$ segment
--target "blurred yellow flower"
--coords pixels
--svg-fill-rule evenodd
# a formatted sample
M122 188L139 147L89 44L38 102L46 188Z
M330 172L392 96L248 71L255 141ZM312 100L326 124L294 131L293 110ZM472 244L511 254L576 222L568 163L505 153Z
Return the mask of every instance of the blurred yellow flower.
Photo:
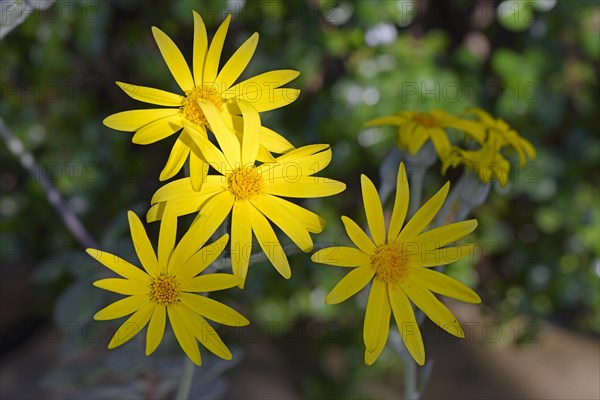
M370 365L376 361L385 346L389 332L390 318L392 313L407 349L418 364L424 365L425 353L422 338L410 300L436 324L457 337L465 337L462 328L450 310L435 297L435 293L472 303L480 303L480 298L475 292L463 284L441 273L428 268L451 263L470 255L474 249L474 245L462 245L443 247L470 234L477 226L476 219L451 224L423 232L440 209L448 193L449 187L448 183L420 208L404 226L409 200L409 189L404 164L401 163L397 179L397 188L394 206L386 238L386 233L383 210L375 186L365 175L361 176L363 200L369 229L372 239L350 218L343 216L342 220L349 237L357 247L330 247L317 251L312 257L313 262L353 268L333 289L325 299L328 304L340 303L357 293L372 281L364 322L365 364Z
M329 196L345 191L345 184L331 179L312 176L329 165L332 155L329 145L318 144L297 148L277 158L273 162L256 165L260 120L258 113L250 104L241 102L240 106L244 115L244 129L241 143L236 135L223 124L216 110L206 107L206 117L215 130L215 135L223 152L211 143L194 125L184 121L185 128L203 147L210 165L221 175L208 175L200 191L194 191L189 178L179 179L164 186L155 193L151 201L153 205L146 216L149 222L162 218L162 211L166 203L175 203L177 215L199 212L200 220L207 220L208 230L216 230L231 212L231 256L233 273L243 279L239 286L243 287L249 264L253 232L264 253L279 273L287 279L292 276L287 256L267 218L280 228L304 252L312 251L313 245L310 233L320 233L326 222L316 214L279 197L312 198Z
M280 87L296 78L300 73L292 70L275 70L258 75L234 85L252 58L258 42L258 33L253 34L218 71L224 41L230 21L229 15L218 29L209 46L204 21L194 10L194 30L193 59L191 72L184 57L173 41L160 29L153 27L152 32L161 53L172 75L185 95L176 94L153 88L117 82L118 86L133 99L169 108L142 109L120 112L109 116L102 122L108 127L121 131L136 132L132 140L138 144L149 144L165 138L182 129L184 120L193 125L206 136L206 129L213 130L205 115L205 107L209 106L217 110L227 125L240 133L243 122L237 103L241 101L250 103L259 112L267 111L282 107L294 101L299 96L299 90ZM195 190L199 190L208 169L199 144L183 129L172 149L167 162L160 175L160 181L168 180L179 171L190 155L190 174ZM269 151L282 154L294 148L287 140L277 133L265 127L260 127L260 158L264 161L273 160Z
M214 243L200 249L213 232L208 232L202 220L195 223L176 246L177 221L172 205L165 208L160 230L157 256L149 240L142 223L135 213L128 212L130 229L135 250L144 270L133 265L115 255L94 249L87 249L88 254L123 278L109 278L95 281L94 286L128 296L98 311L93 318L97 320L111 320L131 315L119 328L108 345L109 349L122 345L134 337L148 324L146 339L146 355L151 355L162 341L167 315L180 346L195 364L201 365L201 358L197 340L218 357L229 360L232 354L205 318L227 325L240 326L250 324L246 318L231 308L211 299L192 292L208 292L230 288L239 285L240 278L230 274L218 273L200 275L221 253L228 241L228 235L224 235Z
M372 127L372 126L391 125L398 126L397 145L404 150L408 150L411 155L415 155L426 142L430 139L440 159L444 159L449 153L451 145L445 128L452 128L460 130L466 133L477 140L483 140L484 136L484 131L480 125L472 121L462 119L452 115L442 110L434 110L430 112L404 111L388 116L374 119L367 122L365 126Z

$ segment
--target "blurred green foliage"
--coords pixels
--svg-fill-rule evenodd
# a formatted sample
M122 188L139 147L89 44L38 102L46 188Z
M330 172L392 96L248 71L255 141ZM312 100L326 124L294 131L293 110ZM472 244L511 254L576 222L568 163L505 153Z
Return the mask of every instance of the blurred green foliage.
M361 172L377 180L377 168L394 145L393 128L363 130L364 121L401 110L442 108L457 113L475 104L506 120L537 147L538 158L520 169L513 160L512 177L507 188L498 188L475 214L480 223L476 239L483 244L475 275L465 263L449 266L449 273L477 285L484 302L495 310L499 319L508 319L519 313L548 318L582 332L600 333L600 221L599 114L600 8L596 1L459 1L437 2L389 1L230 1L224 2L127 0L107 2L65 0L42 12L36 12L0 42L1 63L0 78L1 116L32 153L55 184L106 251L128 249L125 209L145 213L150 195L160 186L157 178L174 139L147 146L134 146L129 134L110 130L100 122L112 112L145 107L127 97L113 82L117 80L174 91L178 91L151 36L150 26L158 26L173 38L187 58L191 59L193 27L192 8L204 16L210 35L228 12L234 14L224 53L227 58L254 31L260 32L259 48L242 78L281 67L301 70L301 76L291 84L302 89L301 98L286 108L263 114L263 124L287 136L297 146L312 143L332 143L334 160L324 174L348 183L348 190L337 197L305 201L306 205L327 218L327 230L316 239L319 243L344 242L340 213L362 219L358 180ZM83 254L47 202L39 185L17 164L5 146L0 146L2 160L0 214L2 238L2 278L11 277L13 269L25 269L33 279L21 315L51 318L53 306L56 321L87 321L106 299L89 284L100 268ZM364 295L338 306L325 306L323 299L344 272L312 264L306 255L293 255L293 280L284 281L265 265L252 266L245 291L222 294L226 302L240 304L256 325L307 321L322 325L333 321L336 327L311 341L303 359L314 369L311 380L302 385L306 395L317 397L358 389L340 384L361 376L375 376L394 364L390 353L370 371L362 365L361 333ZM322 352L340 354L352 368L336 370L317 360ZM442 184L434 175L426 182L429 194Z

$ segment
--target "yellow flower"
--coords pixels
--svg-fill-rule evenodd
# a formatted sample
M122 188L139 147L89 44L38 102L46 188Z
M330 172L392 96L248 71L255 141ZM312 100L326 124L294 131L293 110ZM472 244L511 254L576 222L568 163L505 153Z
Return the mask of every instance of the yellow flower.
M366 126L370 126L393 125L398 126L397 145L404 150L408 150L410 154L415 155L426 142L430 138L440 159L444 159L449 153L451 146L445 128L452 128L460 130L468 134L476 139L484 139L484 132L481 126L476 123L456 117L442 110L434 110L429 112L403 111L392 115L375 119L367 122Z
M328 304L340 303L357 293L372 281L364 322L365 364L370 365L378 358L386 343L389 331L390 319L392 312L407 349L418 364L424 365L425 357L423 342L410 301L423 311L433 322L457 337L465 337L462 328L448 308L432 294L436 293L471 303L480 303L480 298L475 292L463 284L441 273L429 268L453 262L470 255L474 249L473 245L443 247L466 236L476 228L478 221L472 220L455 223L423 232L443 204L449 189L448 183L420 208L410 220L403 226L408 208L409 191L404 164L401 163L397 179L397 189L394 206L386 238L384 215L376 188L366 176L361 176L363 200L369 229L373 240L351 219L343 216L342 220L349 237L357 247L331 247L315 252L312 257L313 262L353 268L334 288L325 299Z
M211 124L216 127L216 136L223 153L199 133L193 133L197 128L184 121L185 129L196 137L205 149L210 164L221 175L209 175L199 192L194 191L188 178L176 180L160 188L154 195L151 201L153 205L147 213L147 221L159 220L165 203L175 202L178 216L199 211L200 220L208 220L209 230L215 230L231 212L231 253L233 274L242 278L241 288L246 278L252 244L252 232L269 260L281 275L287 279L291 276L290 266L285 253L268 219L280 228L304 252L312 251L313 245L310 233L319 233L324 229L325 221L314 213L279 197L314 198L333 195L345 190L345 184L331 179L312 176L330 164L332 155L329 145L310 145L295 149L275 159L274 162L256 165L256 156L258 148L258 129L260 122L258 114L251 106L241 103L242 110L246 116L242 142L220 122L217 112L208 108L206 115Z
M184 95L172 93L158 89L118 82L118 86L133 99L169 108L144 109L121 112L109 116L103 122L107 127L122 131L135 131L133 142L139 144L149 144L165 138L182 129L184 121L191 123L206 136L206 128L213 130L206 118L203 103L215 107L230 128L240 132L243 121L236 103L243 101L251 104L260 112L276 109L293 102L298 96L300 90L280 87L297 77L299 72L291 70L275 70L261 74L234 85L252 58L258 42L258 32L251 36L218 71L222 49L230 21L230 16L220 25L209 47L205 25L200 15L193 11L194 23L193 62L191 72L184 57L173 41L160 29L153 27L152 32L167 66ZM179 171L190 155L190 173L195 190L199 190L208 169L202 154L202 150L184 129L176 141L166 164L160 175L160 181L168 180ZM264 161L273 159L269 151L282 154L294 148L284 137L265 127L260 128L260 156Z
M494 118L487 112L479 108L471 108L464 114L473 114L478 118L480 123L486 128L488 134L477 141L483 146L489 141L493 141L493 146L497 147L498 152L502 148L506 146L512 147L518 154L521 168L525 165L527 158L532 159L536 158L536 152L534 147L529 141L522 137L503 120L499 118Z
M161 223L157 257L141 221L132 211L128 213L132 240L143 270L112 254L93 249L87 249L88 254L122 277L97 280L94 285L100 288L128 296L98 311L93 318L97 320L112 320L132 314L119 328L108 345L109 349L122 345L134 337L148 324L146 339L146 355L152 354L162 341L167 315L180 346L195 364L200 365L201 361L197 340L213 353L224 359L232 359L232 354L205 318L227 325L240 326L249 324L248 320L236 311L216 301L192 292L208 292L230 288L239 285L240 278L229 274L217 273L200 275L221 253L228 241L228 235L224 235L214 243L198 250L212 234L201 221L191 227L175 248L177 221L172 206L167 206Z

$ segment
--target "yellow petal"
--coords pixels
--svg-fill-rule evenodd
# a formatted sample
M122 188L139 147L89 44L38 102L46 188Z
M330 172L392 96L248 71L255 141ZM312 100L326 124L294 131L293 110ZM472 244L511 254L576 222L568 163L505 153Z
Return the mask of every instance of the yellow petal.
M194 81L186 61L180 51L175 44L166 34L156 27L152 27L152 32L161 53L171 73L181 89L185 92L189 91L194 88Z
M106 278L108 279L103 279L93 282L93 285L99 288L121 294L126 295L133 295L146 294L150 292L150 287L148 283L144 283L139 281L126 279L116 278Z
M447 135L443 129L439 128L435 128L430 130L430 136L434 147L440 159L446 158L449 154L451 149L451 145Z
M326 224L324 219L318 215L310 211L287 200L278 197L265 194L264 197L269 197L271 202L279 208L292 215L311 233L318 233L322 232Z
M142 223L135 213L131 211L128 212L128 217L132 240L137 255L142 265L148 274L152 276L157 276L160 272L159 265L153 248L149 240L145 229Z
M95 249L87 248L86 252L92 257L114 272L128 279L146 283L150 282L150 276L137 267L115 255Z
M342 302L357 293L365 287L373 277L375 273L375 270L369 266L362 266L352 270L343 278L340 281L331 291L327 296L325 300L326 304L336 304Z
M456 262L472 254L475 248L475 244L469 244L467 245L455 246L432 250L427 249L427 245L424 245L420 252L410 256L411 263L416 266L429 267L444 265Z
M163 181L167 180L171 178L179 172L183 166L190 152L190 147L186 143L186 137L188 137L187 133L183 131L178 138L173 146L166 164L160 174L159 180Z
M136 144L143 145L154 143L171 135L182 128L181 119L181 114L166 117L152 122L139 129L134 135L131 141Z
M396 323L404 343L406 347L412 356L419 365L423 366L425 362L425 353L422 336L411 305L405 293L397 283L388 283L388 290L391 306Z
M297 99L301 90L289 88L280 88L269 91L264 91L254 95L244 93L238 97L241 99L247 101L253 105L258 112L265 112L285 106L291 103Z
M230 23L231 17L229 14L219 27L212 40L208 51L204 68L204 83L214 83L216 79L222 50L229 25Z
M154 311L156 304L152 302L148 302L123 323L115 333L108 346L109 350L115 348L125 343L137 335L140 331L148 322Z
M435 248L439 248L456 241L459 240L468 235L475 230L478 224L477 220L471 220L463 221L436 228L420 234L414 239L415 243L421 244L426 243L431 243L435 244Z
M373 238L374 243L378 246L384 245L386 240L385 225L382 206L376 188L370 179L364 175L361 175L362 193L363 201L368 223L369 229Z
M394 205L388 232L388 241L392 241L397 238L401 230L405 220L409 202L409 187L405 167L403 162L401 161L397 177L397 184Z
M257 196L251 199L251 203L264 215L276 225L304 252L310 252L313 248L313 243L309 233L306 229L296 217L295 215L288 213L284 210L277 208L277 203L272 201L271 202L272 197L264 196Z
M242 279L232 274L218 273L212 273L198 276L182 283L181 290L188 292L209 292L222 290L238 286Z
M409 142L409 151L413 156L420 150L423 145L430 137L428 128L425 128L420 125L416 125L413 133Z
M339 193L345 190L346 186L344 183L328 178L308 176L301 176L288 181L284 179L278 180L271 182L265 181L265 192L272 195L299 198L311 198L331 196Z
M209 164L205 161L203 157L194 151L190 151L190 178L192 186L195 192L200 192L208 174Z
M265 147L268 151L276 153L281 154L285 153L294 149L294 146L286 139L278 133L268 128L261 126L260 141L261 145Z
M415 268L411 270L411 277L415 279L421 286L433 292L465 302L479 304L481 300L477 293L467 286L460 282L447 276L442 273L430 269L422 268Z
M386 283L376 278L372 284L367 305L364 324L363 336L367 351L373 353L377 351L381 352L386 343L389 331L390 317L391 310Z
M262 94L263 91L271 91L279 87L284 85L299 76L299 72L294 70L275 70L257 75L233 86L224 93L224 98L240 98L244 96L248 98L259 98Z
M120 318L133 313L149 303L149 294L140 294L126 297L109 305L97 312L94 316L94 320L110 320Z
M215 175L209 175L203 185L201 193L194 191L189 178L183 178L168 183L159 188L154 194L151 200L151 204L166 202L189 197L194 198L203 195L213 195L227 189L226 188L226 180L224 177ZM175 208L176 215L182 215L178 207Z
M112 129L129 132L137 131L144 126L152 122L163 118L180 114L179 108L160 108L158 109L151 109L133 110L116 113L106 117L103 121L104 125Z
M273 182L277 180L283 180L292 183L301 177L305 177L310 176L324 169L331 162L332 154L330 148L309 155L305 155L294 157L293 154L299 152L302 148L293 150L286 154L287 157L282 161L281 157L274 163L269 163L261 165L257 170L262 174L263 178L269 182Z
M449 181L430 199L423 205L407 223L403 230L402 229L396 241L409 242L413 241L416 236L421 233L424 228L428 225L438 212L447 196L449 189Z
M183 124L185 131L192 136L196 143L204 158L209 164L212 167L220 173L224 175L228 173L231 169L224 155L208 138L205 128L190 123L184 120Z
M195 11L193 11L194 27L193 54L193 75L195 83L198 87L202 84L204 67L208 46L208 40L205 25L200 15Z
M234 202L231 223L231 232L232 236L231 249L231 254L232 270L234 275L239 276L242 280L242 288L247 275L252 248L252 232L250 216L248 206L248 202L243 200Z
M289 279L291 276L291 271L289 263L284 251L277 237L270 224L263 214L253 206L249 204L248 208L253 232L257 239L258 243L269 260L275 268L285 279Z
M201 358L196 339L192 331L188 328L186 319L189 317L185 312L186 307L180 303L173 303L168 308L168 315L175 335L181 347L191 360L197 365L201 365ZM190 322L194 324L198 322L194 321Z
M241 159L242 165L248 165L246 164L254 165L260 144L260 133L261 121L258 113L252 105L244 101L240 101L237 103L241 111L244 121L241 154Z
M167 203L164 210L163 217L161 221L159 236L158 253L158 260L161 272L166 272L170 256L175 246L177 230L177 218L174 211L172 203Z
M222 68L216 79L216 83L225 90L232 86L235 81L237 80L249 63L256 49L258 42L259 33L254 33L251 37L244 42Z
M187 293L183 293L181 299L182 302L193 311L209 319L221 324L232 326L245 326L250 323L248 319L232 308L221 303L213 299L194 294Z
M166 322L166 306L162 305L157 305L150 319L147 331L146 340L146 348L145 352L146 356L151 355L156 349L162 340L165 328Z
M210 351L214 354L223 359L228 360L232 360L232 354L211 325L203 318L199 316L200 324L195 327L195 335L198 340Z
M183 105L185 101L185 97L165 91L153 88L135 85L117 81L116 84L128 95L133 99L152 104L175 107L178 107Z
M369 255L374 255L378 248L375 245L363 230L351 219L343 215L341 218L344 225L346 231L350 239L360 250Z
M316 252L311 256L311 260L314 262L344 267L354 267L370 265L370 256L358 249L351 247L331 247L323 249Z
M449 333L460 338L464 338L464 333L459 323L456 318L449 309L436 298L431 292L420 285L413 279L410 278L401 284L402 289L410 299L420 309L436 324Z
M241 164L241 146L235 134L227 127L215 105L210 102L199 100L198 103L207 119L209 123L211 131L213 132L218 142L229 165L231 171Z
M191 279L202 272L218 258L226 247L229 238L229 234L225 234L216 241L202 248L192 256L182 265L171 264L169 267L169 271L181 281L186 281Z

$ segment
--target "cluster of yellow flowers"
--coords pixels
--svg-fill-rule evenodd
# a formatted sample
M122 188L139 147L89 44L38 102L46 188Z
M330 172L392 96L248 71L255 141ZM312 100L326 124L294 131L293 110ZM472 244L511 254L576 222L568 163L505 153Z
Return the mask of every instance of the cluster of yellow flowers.
M88 248L89 254L121 277L98 280L94 286L127 296L97 312L95 319L108 320L130 316L116 332L109 345L111 349L130 340L147 325L146 354L150 355L160 344L168 317L179 345L194 363L201 364L198 341L219 357L231 359L231 353L206 319L233 326L247 325L250 321L230 307L198 294L244 286L249 267L253 236L272 265L286 279L291 277L290 264L273 228L273 223L305 253L313 250L312 234L322 232L326 223L320 216L283 198L314 198L335 195L345 190L345 184L328 178L314 176L330 163L332 156L329 144L315 144L296 148L281 135L262 125L260 113L285 106L298 98L299 90L282 87L298 76L298 71L278 70L264 73L235 84L252 57L258 42L258 34L251 35L219 71L221 54L230 19L226 18L209 43L202 18L195 11L192 69L170 37L157 28L151 28L158 47L183 95L152 88L117 82L120 88L133 99L165 107L120 112L106 118L103 123L112 129L134 132L133 143L150 144L180 131L159 179L163 181L174 177L189 158L189 177L168 182L154 194L146 216L147 222L161 220L157 252L153 247L138 216L132 212L128 214L132 240L143 270L114 255ZM442 328L459 337L465 336L455 317L432 293L475 303L480 301L478 295L465 285L429 268L453 262L472 253L473 245L452 245L472 232L478 224L474 219L424 231L445 202L450 187L447 183L406 222L409 199L409 188L405 169L402 163L398 172L394 206L387 230L382 206L375 186L366 176L362 175L362 194L371 239L351 218L341 217L347 233L356 247L332 247L321 249L312 255L313 262L353 268L327 296L326 303L338 303L352 296L372 281L364 324L365 362L370 365L378 358L387 340L392 312L405 344L416 361L422 365L425 359L423 343L411 301ZM532 147L512 131L478 111L474 111L483 124L435 111L429 114L408 112L372 121L371 125L391 123L399 126L398 144L414 155L429 137L443 160L452 165L483 157L487 146L513 146L517 151L532 154ZM460 128L481 144L483 150L456 152L443 128ZM230 237L231 273L211 273L206 270L225 250ZM195 213L197 217L176 245L178 216ZM231 213L230 231L209 245L204 246Z
M394 125L398 127L397 142L398 147L408 151L411 155L415 155L427 141L431 140L436 152L442 163L442 174L446 172L448 168L463 165L468 169L475 172L481 181L486 184L496 178L502 187L507 184L511 165L502 152L505 148L518 154L520 166L524 166L528 158L533 160L536 156L535 150L529 141L522 137L503 120L494 118L484 110L477 108L472 108L465 111L461 117L457 117L442 110L434 110L430 112L403 111L393 115L374 119L368 122L366 126ZM470 142L468 149L452 144L447 131L448 127L462 132L479 148L472 148ZM475 116L475 120L464 118L468 116Z

